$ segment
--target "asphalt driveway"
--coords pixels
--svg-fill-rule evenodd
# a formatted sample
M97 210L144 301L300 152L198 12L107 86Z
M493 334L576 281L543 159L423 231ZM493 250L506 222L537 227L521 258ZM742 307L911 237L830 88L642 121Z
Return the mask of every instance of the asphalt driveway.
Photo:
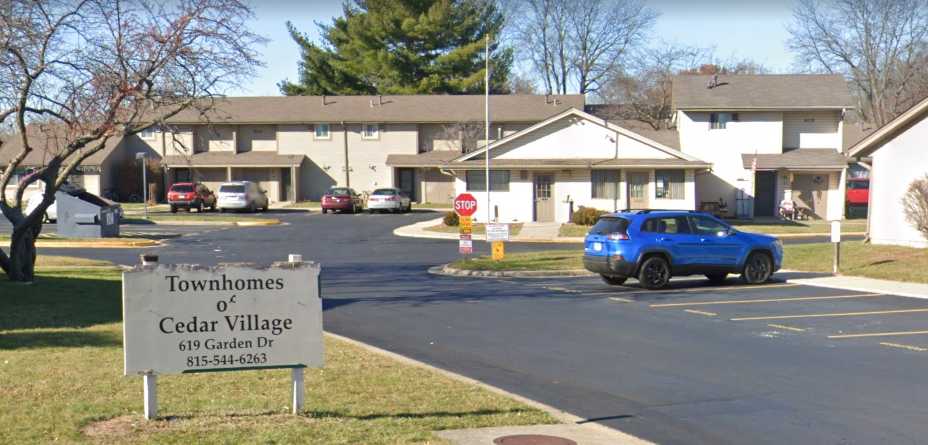
M392 237L394 227L436 217L423 213L404 215L286 215L286 226L229 229L189 235L153 249L166 262L214 264L229 261L272 262L295 252L321 263L326 329L472 377L647 439L663 443L919 443L928 430L924 423L928 390L922 379L928 370L928 337L913 333L928 329L928 301L779 283L746 288L733 279L728 286L709 286L705 280L677 280L669 291L647 292L633 286L611 287L594 278L515 280L460 278L429 275L426 268L456 258L456 242ZM79 251L70 249L41 252L98 257L132 265L141 249ZM507 251L577 247L570 245L512 244ZM910 335L852 336L862 334L898 334L904 331ZM477 242L478 251L487 252L485 243Z

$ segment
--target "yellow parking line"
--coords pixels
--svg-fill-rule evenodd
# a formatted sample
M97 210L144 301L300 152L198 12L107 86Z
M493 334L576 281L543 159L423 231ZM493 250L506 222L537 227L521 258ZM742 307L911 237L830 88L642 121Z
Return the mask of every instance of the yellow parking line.
M768 324L768 327L772 327L773 328L787 330L797 332L804 332L805 330L806 329L793 327L777 324Z
M806 301L862 298L880 296L884 296L885 294L872 293L868 294L849 295L829 296L807 297L794 297L778 298L758 299L736 300L725 300L677 303L653 304L649 307L656 308L711 305L740 304L769 303L774 302L783 302Z
M717 316L717 314L712 312L702 311L690 309L684 309L684 312L701 315L708 316Z
M773 320L780 319L818 318L829 317L859 316L874 315L898 314L905 313L928 312L928 308L923 308L919 309L897 310L876 311L858 312L835 313L817 314L787 315L768 316L752 317L748 317L730 318L731 321Z
M863 333L853 334L841 334L828 336L829 339L863 338L866 337L895 336L922 335L928 334L928 330L922 330L918 331L908 331L886 332Z
M885 342L881 342L880 345L896 348L909 350L917 352L924 352L928 351L928 348L919 347L910 345L901 344Z

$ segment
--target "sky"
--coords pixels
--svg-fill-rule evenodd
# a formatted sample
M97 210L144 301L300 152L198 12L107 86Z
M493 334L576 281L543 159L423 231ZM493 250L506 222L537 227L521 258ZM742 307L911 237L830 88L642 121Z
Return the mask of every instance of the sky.
M660 13L652 33L651 41L683 44L688 46L715 48L715 55L722 60L751 59L764 65L776 72L786 72L791 68L793 59L786 45L788 37L786 26L790 21L794 0L646 0L647 5ZM341 0L252 0L256 18L252 29L269 39L267 45L258 49L266 66L259 69L256 78L231 93L236 95L253 96L281 95L276 84L285 79L298 80L299 46L290 38L285 22L290 21L301 31L318 40L319 34L315 22L330 23L333 18L341 14Z

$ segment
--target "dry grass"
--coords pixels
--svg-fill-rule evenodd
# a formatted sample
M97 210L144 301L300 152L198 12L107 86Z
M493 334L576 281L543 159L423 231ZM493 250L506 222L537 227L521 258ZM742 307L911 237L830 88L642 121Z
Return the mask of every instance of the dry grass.
M570 270L583 269L582 259L583 249L567 249L563 250L556 250L525 253L506 254L503 261L494 261L489 257L483 256L470 259L464 259L453 262L451 266L459 269L472 270L512 271L541 270Z
M326 367L306 371L306 412L300 416L288 416L289 370L255 371L162 376L159 381L160 420L148 422L142 419L142 383L140 377L124 377L119 273L111 271L88 270L41 274L35 284L23 285L0 280L0 407L0 444L61 442L68 443L288 443L367 444L436 443L433 430L554 422L551 416L494 393L420 369L330 338L326 339Z
M859 241L841 243L841 270L843 274L890 280L923 283L928 283L928 250L897 246L888 246L865 244ZM829 243L817 243L815 244L791 245L785 246L784 268L817 272L831 272L833 260L833 245Z
M461 229L457 226L449 226L442 224L437 224L439 225L424 228L428 231L446 233L459 233ZM519 234L523 226L523 223L509 223L510 236L515 236ZM474 223L472 229L472 234L485 234L486 231L484 223Z

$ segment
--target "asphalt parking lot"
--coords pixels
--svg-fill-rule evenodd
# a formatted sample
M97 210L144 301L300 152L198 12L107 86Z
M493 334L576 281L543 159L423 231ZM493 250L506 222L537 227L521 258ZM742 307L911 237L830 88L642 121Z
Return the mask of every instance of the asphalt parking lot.
M926 434L928 354L928 311L928 300L852 292L778 282L747 288L731 277L727 286L713 286L701 278L674 280L669 290L645 291L633 285L612 287L594 277L546 279L481 279L429 275L428 268L457 258L457 242L393 237L394 227L435 218L436 214L414 213L402 215L283 215L284 226L224 229L191 234L151 249L40 249L40 253L85 256L135 265L141 252L157 253L165 263L269 262L282 260L291 252L321 263L325 329L474 378L649 440L665 444L776 443L921 443ZM544 250L577 246L512 243L506 251ZM478 253L487 252L486 243L477 242ZM792 276L778 272L778 281Z

